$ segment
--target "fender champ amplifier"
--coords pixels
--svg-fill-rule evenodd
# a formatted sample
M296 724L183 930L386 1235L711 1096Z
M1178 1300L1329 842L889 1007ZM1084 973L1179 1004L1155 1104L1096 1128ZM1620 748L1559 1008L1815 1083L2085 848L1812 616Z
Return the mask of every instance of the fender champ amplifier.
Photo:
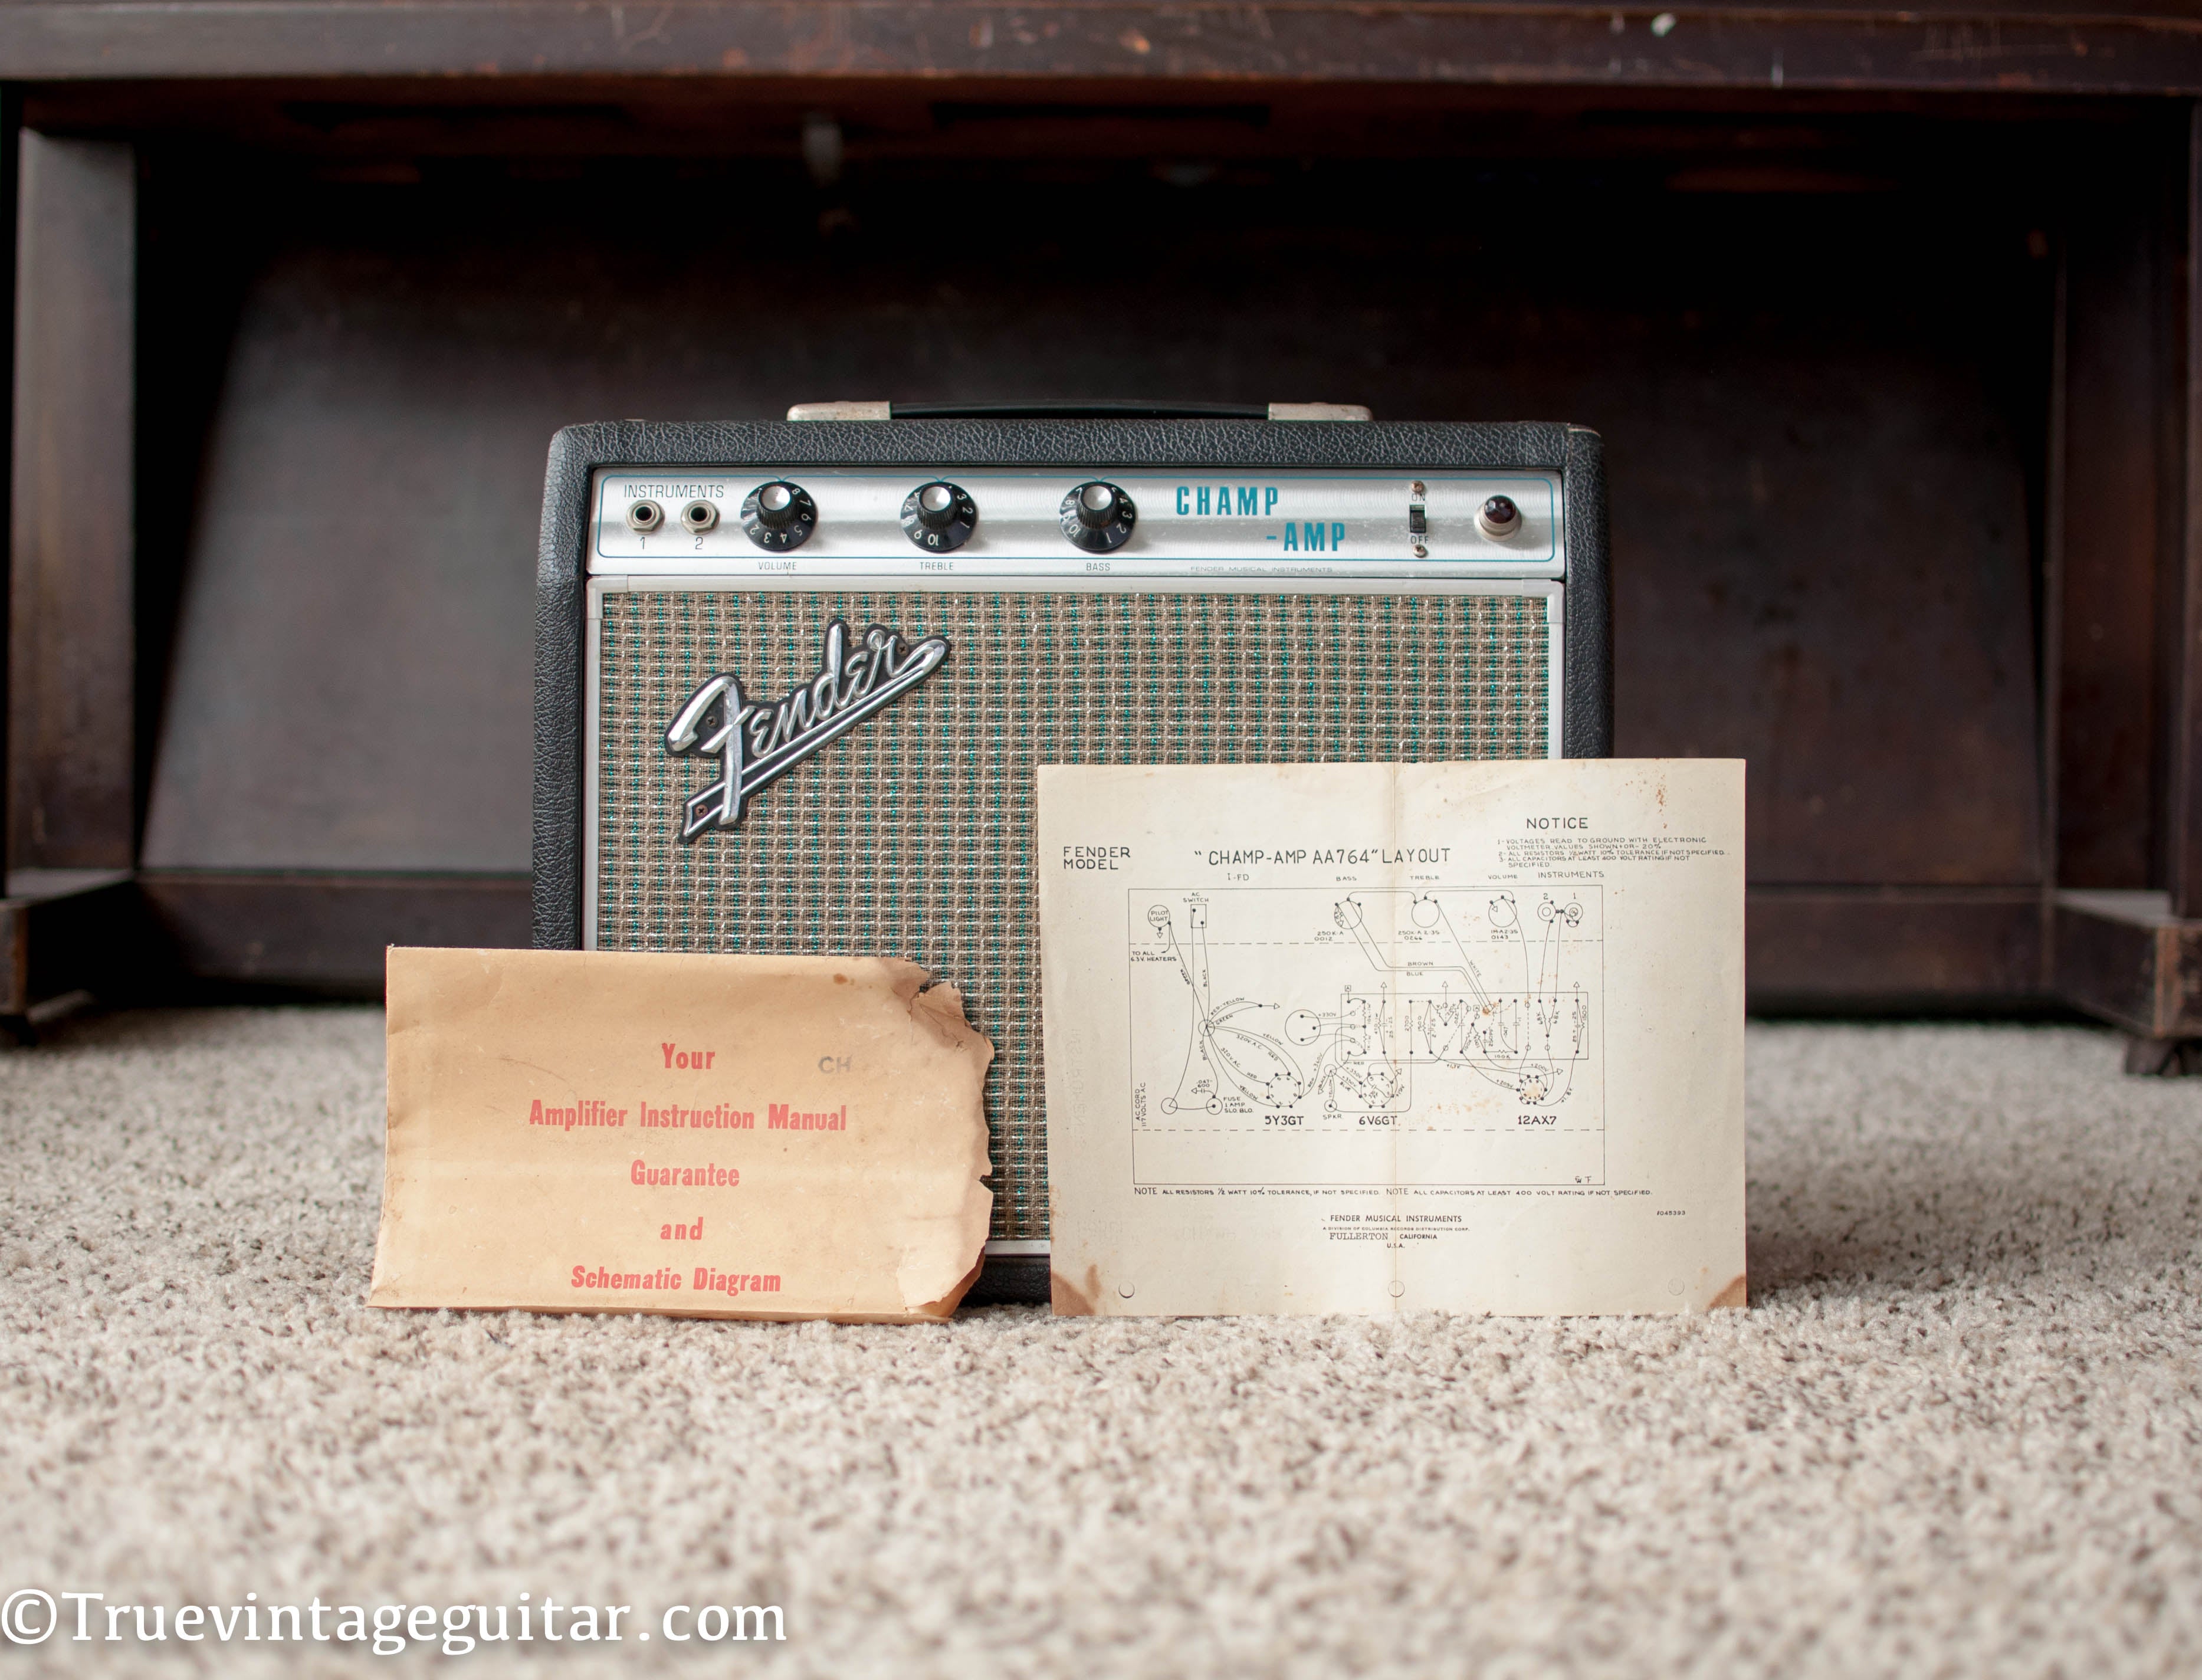
M821 404L774 424L588 424L559 433L550 451L538 581L533 934L538 947L892 954L910 958L955 985L998 1052L986 1086L997 1200L982 1299L1045 1299L1048 1215L1033 829L1035 764L1421 760L1607 755L1611 726L1604 491L1597 434L1561 424L1380 424L1310 405L1251 416L1052 418L908 418L885 404Z

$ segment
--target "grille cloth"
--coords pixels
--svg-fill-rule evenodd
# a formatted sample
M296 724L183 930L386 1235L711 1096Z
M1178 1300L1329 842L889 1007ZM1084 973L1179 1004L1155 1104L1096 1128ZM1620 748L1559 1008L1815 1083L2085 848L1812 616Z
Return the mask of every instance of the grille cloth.
M1035 763L1398 761L1542 757L1546 751L1550 669L1542 597L1033 593L666 592L605 596L600 645L598 917L598 948L888 954L909 957L957 986L970 1018L998 1047L986 1087L995 1171L994 1236L1044 1239L1047 1228L1039 945L1031 853ZM662 732L697 686L718 671L737 672L753 700L775 699L815 674L826 624L839 615L856 636L876 622L914 640L945 634L953 651L932 677L752 798L740 828L678 841L681 802L715 778L715 761L668 755Z

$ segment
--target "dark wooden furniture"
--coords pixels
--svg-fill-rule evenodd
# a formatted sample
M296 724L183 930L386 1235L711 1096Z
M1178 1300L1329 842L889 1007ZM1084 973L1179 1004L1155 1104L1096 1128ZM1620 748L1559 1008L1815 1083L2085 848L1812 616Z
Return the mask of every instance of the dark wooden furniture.
M2152 1042L2202 1037L2202 469L2193 357L2202 8L1642 6L1439 3L1267 6L541 2L162 3L0 3L16 223L5 895L0 911L0 1015L74 986L141 995L253 986L372 993L386 942L526 942L531 555L548 435L577 418L762 416L799 398L1063 394L1366 401L1386 418L1568 418L1603 430L1611 475L1619 750L1751 759L1751 993L1763 1010L2087 1010Z

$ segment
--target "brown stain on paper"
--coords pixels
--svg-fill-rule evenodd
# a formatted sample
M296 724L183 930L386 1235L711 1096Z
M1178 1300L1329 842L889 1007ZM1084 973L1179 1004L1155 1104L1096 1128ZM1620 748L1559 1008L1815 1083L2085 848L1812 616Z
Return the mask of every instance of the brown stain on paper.
M1096 1303L1101 1296L1101 1282L1097 1264L1088 1264L1085 1287L1082 1292L1060 1273L1051 1271L1051 1307L1055 1316L1096 1316Z
M1748 1310L1747 1274L1740 1274L1708 1302L1706 1310Z

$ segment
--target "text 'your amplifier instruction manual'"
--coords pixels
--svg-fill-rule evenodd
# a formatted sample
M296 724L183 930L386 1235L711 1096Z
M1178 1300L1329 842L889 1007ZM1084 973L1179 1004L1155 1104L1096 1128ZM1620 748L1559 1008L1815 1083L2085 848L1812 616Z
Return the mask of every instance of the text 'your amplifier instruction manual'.
M1040 768L1039 838L1054 1297L1057 1312L1114 1315L1450 1311L1522 1314L1679 1312L1745 1305L1743 1022L1744 764L1728 760L1567 760L1427 764Z

